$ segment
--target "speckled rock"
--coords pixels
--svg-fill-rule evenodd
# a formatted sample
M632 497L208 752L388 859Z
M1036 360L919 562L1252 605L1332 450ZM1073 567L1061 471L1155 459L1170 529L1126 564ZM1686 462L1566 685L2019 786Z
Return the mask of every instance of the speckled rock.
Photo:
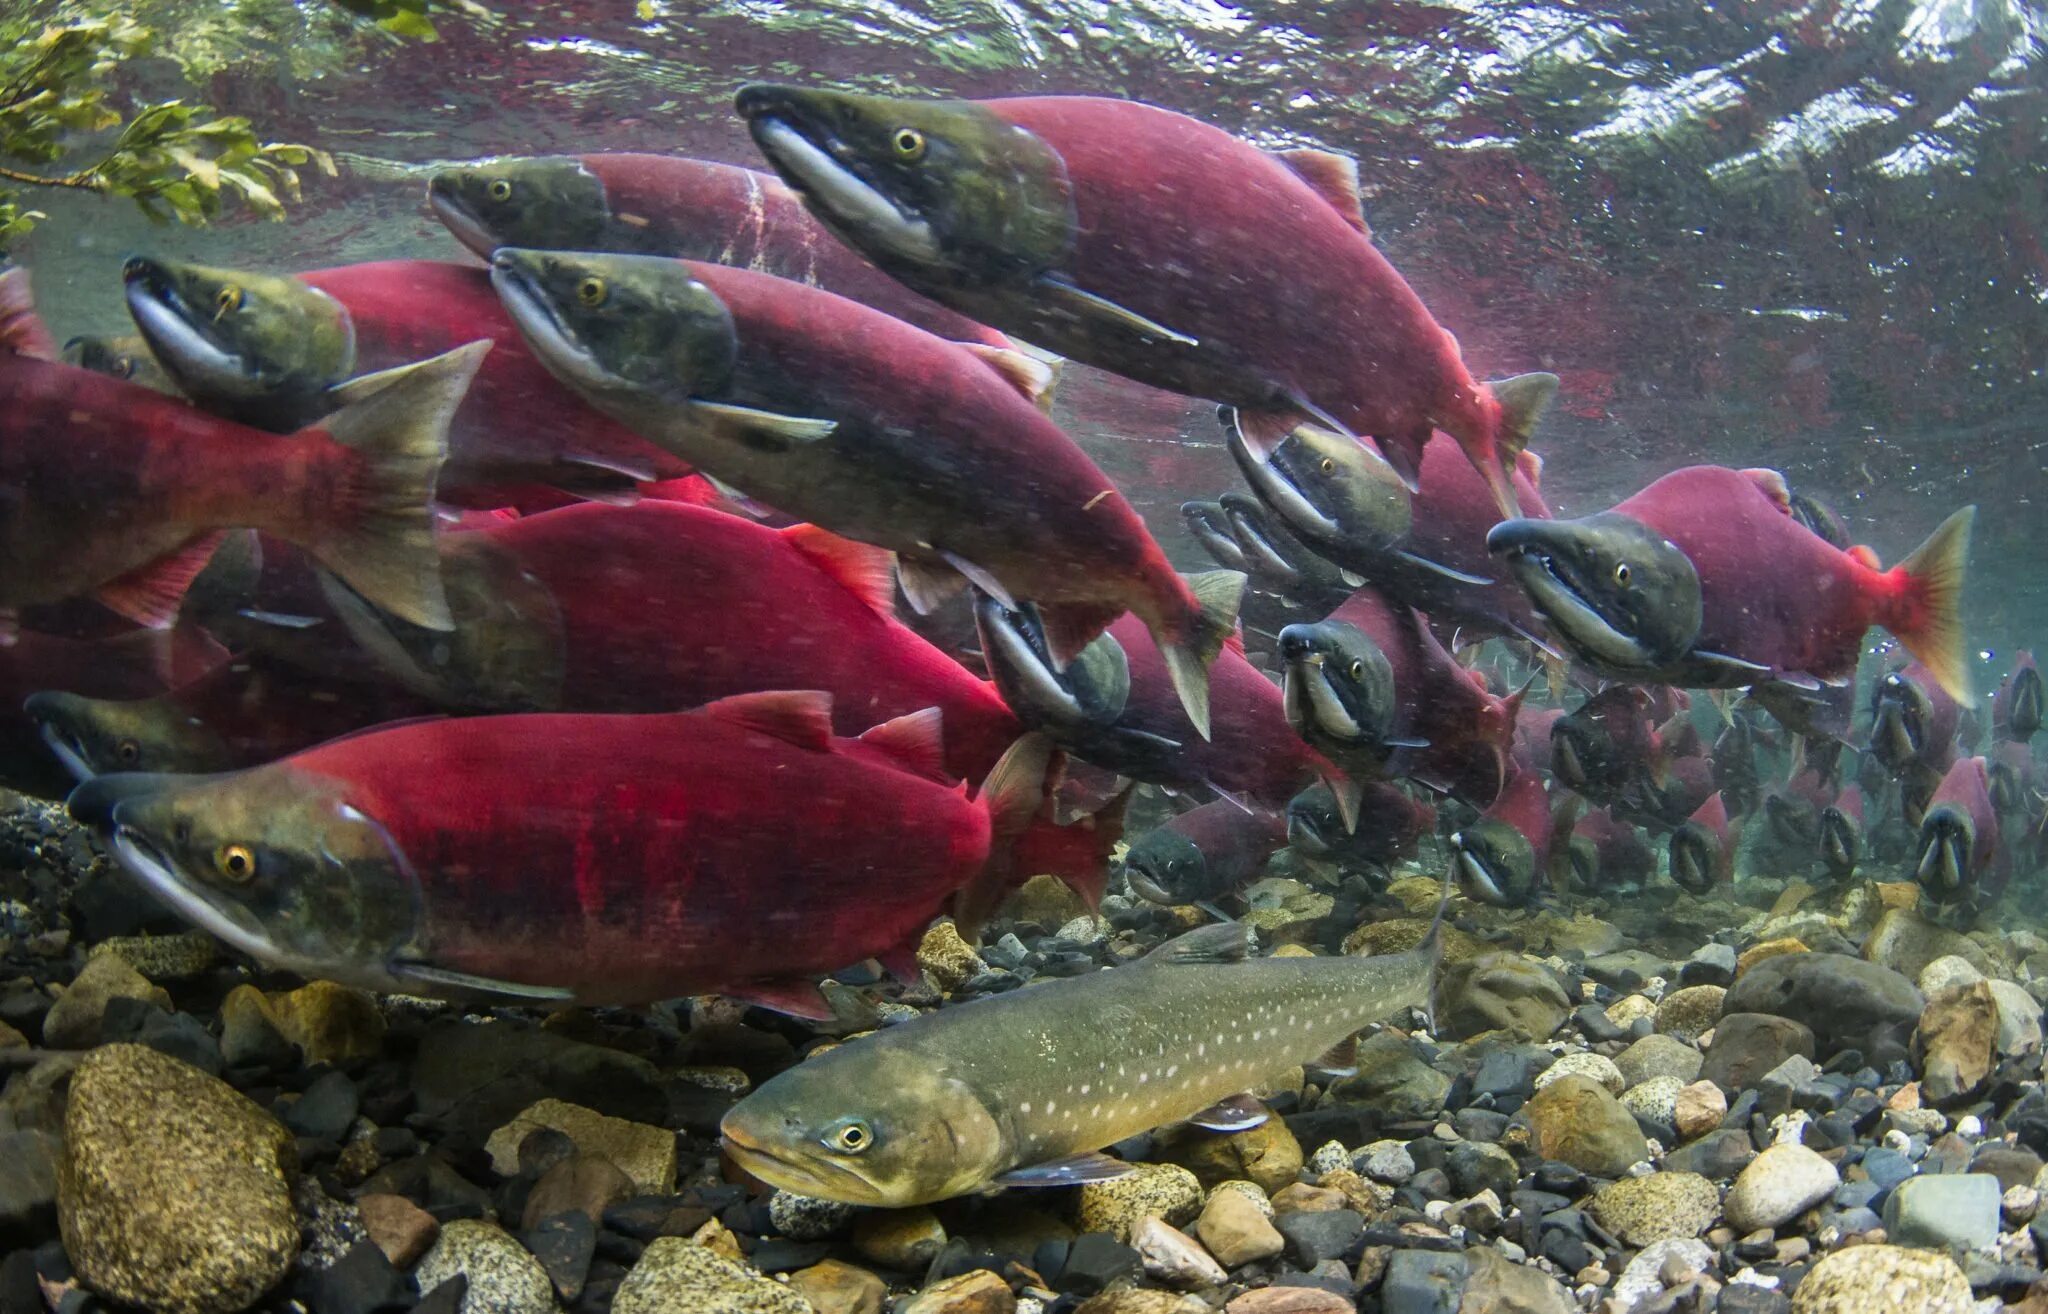
M1657 1003L1644 995L1632 994L1623 997L1607 1007L1604 1011L1609 1021L1615 1026L1626 1029L1640 1018L1655 1018Z
M289 1189L289 1173L296 1165L291 1135L268 1114L220 1080L146 1047L119 1043L96 1049L76 1066L64 1121L65 1149L58 1171L58 1219L67 1254L87 1286L115 1299L170 1314L230 1314L250 1306L285 1274L298 1250L300 1237Z
M925 934L916 950L916 962L933 986L946 993L956 990L967 981L986 969L986 965L972 947L966 943L949 919L934 924Z
M1832 1252L1816 1263L1799 1285L1793 1296L1792 1314L1941 1314L1971 1314L1975 1307L1969 1282L1954 1260L1943 1254L1886 1245L1860 1245Z
M1980 980L1966 985L1953 985L1928 999L1912 1039L1912 1056L1921 1074L1921 1095L1931 1103L1944 1104L1969 1096L1981 1086L1995 1061L1999 1026L1998 1005L1987 981Z
M983 1268L942 1279L898 1307L897 1314L1013 1314L1017 1307L1017 1302L1007 1283L998 1275Z
M1654 1021L1657 1031L1689 1042L1695 1041L1713 1026L1721 1011L1725 988L1714 985L1697 985L1679 989L1667 994L1658 1006Z
M1568 1077L1539 1090L1524 1108L1532 1129L1532 1143L1542 1157L1568 1163L1582 1171L1601 1177L1619 1177L1633 1164L1648 1158L1648 1145L1633 1118L1603 1086L1585 1077Z
M947 1232L932 1210L921 1205L908 1208L866 1211L854 1218L853 1243L862 1256L884 1268L900 1271L921 1271L931 1263L949 1238Z
M844 1232L859 1210L857 1206L838 1201L803 1195L779 1189L770 1198L770 1223L776 1232L797 1241L817 1241L837 1236Z
M1420 943L1431 925L1430 918L1403 918L1361 925L1347 936L1341 944L1341 952L1349 955L1374 956L1404 952ZM1490 946L1470 934L1450 925L1442 927L1442 941L1445 964L1468 962L1490 951ZM1433 908L1437 897L1433 892L1428 903Z
M1704 1057L1698 1049L1670 1035L1650 1034L1632 1043L1614 1058L1614 1065L1629 1085L1636 1085L1655 1077L1670 1076L1687 1083L1699 1078Z
M425 1292L460 1274L468 1280L460 1314L549 1314L557 1308L553 1285L539 1261L498 1225L475 1219L457 1219L444 1225L436 1242L421 1261L414 1276Z
M1678 1097L1684 1088L1675 1076L1657 1076L1630 1087L1620 1095L1620 1102L1632 1115L1666 1125L1674 1124Z
M1136 1164L1134 1172L1112 1180L1087 1184L1080 1188L1076 1221L1081 1232L1104 1232L1126 1242L1138 1220L1151 1215L1176 1225L1192 1221L1203 1207L1204 1190L1193 1172L1178 1164Z
M1711 1181L1694 1173L1660 1172L1637 1178L1623 1178L1598 1190L1590 1207L1594 1219L1630 1247L1644 1247L1657 1241L1698 1236L1712 1226L1720 1214L1720 1193Z
M326 981L315 981L289 992L264 996L270 1016L281 1035L300 1050L308 1064L340 1064L376 1056L380 1052L387 1025L374 996L365 991Z
M1243 1131L1223 1134L1188 1125L1160 1137L1155 1146L1155 1158L1188 1167L1205 1187L1227 1180L1241 1179L1254 1181L1269 1194L1296 1180L1304 1165L1300 1144L1282 1119L1270 1116L1264 1123Z
M665 1237L652 1241L616 1290L611 1314L814 1314L811 1304L796 1291L765 1276L748 1267L681 1238Z
M1764 1150L1737 1175L1722 1206L1729 1225L1739 1233L1778 1227L1828 1196L1840 1183L1839 1173L1832 1163L1801 1143L1778 1143Z
M627 1175L642 1194L672 1195L676 1184L676 1136L671 1130L604 1115L585 1107L557 1099L545 1099L532 1104L491 1134L485 1145L494 1169L503 1177L517 1175L519 1145L532 1131L548 1127L565 1133L581 1152L607 1159Z
M154 982L186 980L204 973L219 960L219 943L210 935L195 931L159 936L124 936L112 937L94 945L88 954L88 960L108 953L120 957L143 976Z
M816 1314L880 1314L888 1289L879 1277L859 1267L836 1260L827 1259L790 1275L789 1288L809 1302Z
M1573 1051L1563 1055L1535 1078L1534 1088L1540 1090L1555 1081L1570 1076L1585 1076L1597 1082L1616 1095L1621 1095L1629 1083L1614 1061L1602 1055L1588 1051Z
M172 1006L168 993L145 978L124 959L113 954L91 958L50 1008L42 1023L43 1045L56 1049L83 1049L98 1043L102 1020L111 1001L116 998L140 999L168 1009Z
M1270 1220L1270 1215L1249 1199L1242 1192L1219 1189L1211 1195L1195 1224L1195 1231L1205 1248L1227 1269L1278 1255L1285 1248L1285 1240Z
M1259 1209L1263 1216L1271 1220L1276 1214L1266 1193L1253 1182L1238 1180L1220 1183L1211 1189L1205 1198L1205 1203L1214 1199L1218 1194L1232 1192L1242 1195Z
M1443 1034L1460 1039L1495 1030L1506 1031L1529 1040L1544 1040L1556 1031L1570 1013L1572 1001L1554 974L1540 963L1517 954L1493 952L1463 964L1445 965L1438 997L1437 1024Z

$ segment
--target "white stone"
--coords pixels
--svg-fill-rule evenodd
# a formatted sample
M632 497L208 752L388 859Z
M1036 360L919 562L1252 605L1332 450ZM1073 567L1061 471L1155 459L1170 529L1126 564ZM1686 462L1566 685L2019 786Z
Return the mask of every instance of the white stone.
M1966 959L1956 955L1944 955L1929 962L1923 969L1916 983L1923 996L1931 996L1944 988L1954 985L1970 985L1984 979L1983 974Z
M1581 1076L1589 1078L1603 1086L1613 1095L1621 1095L1627 1087L1626 1079L1612 1060L1603 1055L1587 1051L1575 1051L1564 1055L1535 1078L1534 1089L1539 1090L1567 1076Z
M1147 1216L1133 1228L1130 1242L1141 1258L1147 1275L1166 1285L1185 1290L1193 1290L1220 1286L1228 1280L1228 1273L1197 1241L1156 1217Z
M1692 1238L1657 1241L1646 1247L1629 1262L1608 1293L1615 1309L1630 1310L1664 1290L1661 1274L1666 1262L1675 1262L1694 1271L1711 1271L1715 1261L1714 1251L1706 1242Z
M1831 1194L1841 1182L1835 1165L1800 1143L1777 1143L1767 1149L1740 1172L1724 1200L1723 1211L1728 1223L1739 1235L1763 1229L1774 1229Z
M2001 1055L2014 1056L2039 1049L2043 1046L2042 1009L2040 1003L2023 987L2007 981L1992 980L1990 987L1999 1011L1999 1025L1996 1045Z

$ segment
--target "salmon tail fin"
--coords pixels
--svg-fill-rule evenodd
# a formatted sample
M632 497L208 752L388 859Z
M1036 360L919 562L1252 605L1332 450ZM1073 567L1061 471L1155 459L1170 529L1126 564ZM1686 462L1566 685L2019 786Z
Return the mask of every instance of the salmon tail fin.
M437 476L448 451L448 426L490 344L481 340L420 363L383 373L394 377L371 390L357 380L351 401L317 426L338 443L356 451L363 467L350 496L337 499L332 521L314 533L305 545L327 569L380 608L427 629L453 629L435 547L433 501Z
M1903 598L1896 621L1887 626L1929 671L1948 694L1965 707L1976 706L1960 611L1975 506L1967 506L1952 514L1894 570L1903 581Z
M988 773L976 801L989 817L990 832L989 851L981 869L956 895L954 918L962 936L972 944L985 922L1014 883L1020 842L1045 804L1047 778L1055 762L1052 742L1042 734L1030 733L1017 739Z
M17 266L0 271L0 350L46 361L58 361L62 354L53 335L39 315L31 290L29 270Z
M1556 394L1559 382L1557 375L1536 371L1495 381L1487 386L1496 405L1496 417L1489 443L1474 443L1461 436L1460 441L1485 480L1503 517L1513 519L1523 514L1510 473L1518 467L1540 417Z
M1107 887L1111 855L1124 836L1126 811L1133 789L1128 785L1105 806L1061 825L1054 822L1054 808L1050 799L1038 818L1019 836L1010 869L1019 878L1048 874L1063 882L1080 897L1091 913L1098 909Z
M1204 741L1211 737L1208 669L1234 631L1248 576L1234 570L1218 570L1184 577L1195 607L1171 635L1155 633L1154 637L1186 714Z

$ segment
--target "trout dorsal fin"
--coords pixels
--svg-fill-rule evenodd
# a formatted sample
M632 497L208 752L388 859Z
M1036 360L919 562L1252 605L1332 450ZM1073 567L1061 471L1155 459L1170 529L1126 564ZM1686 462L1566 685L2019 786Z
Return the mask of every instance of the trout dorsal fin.
M704 704L695 714L707 716L814 751L828 751L832 734L831 696L826 692L805 690L756 693L732 696Z
M1242 922L1222 922L1198 928L1166 942L1145 956L1140 962L1158 966L1231 963L1247 960L1250 943L1250 929Z
M891 551L845 538L810 524L797 524L777 531L783 540L852 593L879 616L894 620L894 591L896 559Z
M978 343L960 343L962 347L976 356L999 375L1038 410L1049 414L1060 375L1059 358L1043 359L1013 348L1004 348Z
M1328 204L1352 227L1368 240L1373 236L1363 211L1357 161L1351 157L1317 149L1303 148L1276 153L1276 157Z
M919 776L942 780L946 778L942 732L942 710L936 706L884 721L859 735L861 742L891 758Z

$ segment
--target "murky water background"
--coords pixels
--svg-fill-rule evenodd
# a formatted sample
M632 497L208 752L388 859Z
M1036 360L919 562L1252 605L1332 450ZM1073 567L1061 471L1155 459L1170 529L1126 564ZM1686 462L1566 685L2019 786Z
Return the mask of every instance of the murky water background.
M128 250L289 270L401 255L463 257L423 209L419 165L484 154L639 148L760 164L727 104L735 86L757 76L966 97L1068 91L1139 97L1209 119L1267 144L1313 144L1357 156L1376 237L1486 377L1541 367L1562 374L1565 392L1538 435L1553 506L1580 514L1691 460L1774 465L1830 502L1890 561L1962 501L1980 503L1970 632L1982 648L2038 641L2048 621L2040 511L2048 495L2048 84L2042 69L2048 14L2019 0L1596 4L1418 3L864 3L505 3L488 22L445 21L437 46L346 36L324 7L247 0L269 36L226 44L214 4L160 2L142 7L209 75L206 94L274 135L335 150L344 177L314 180L288 224L230 223L208 232L149 227L122 204L61 196L43 204L51 219L22 250L59 334L125 329L117 267ZM1073 371L1062 411L1187 566L1201 563L1172 508L1233 482L1207 409Z

